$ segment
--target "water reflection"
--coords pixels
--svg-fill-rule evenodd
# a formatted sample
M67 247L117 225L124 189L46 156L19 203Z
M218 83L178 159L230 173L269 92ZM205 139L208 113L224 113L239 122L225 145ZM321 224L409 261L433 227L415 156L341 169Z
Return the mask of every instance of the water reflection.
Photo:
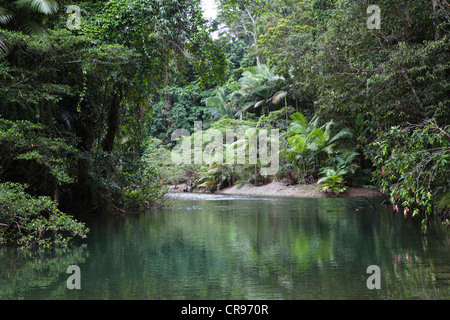
M0 249L0 299L44 299L48 297L44 296L35 296L32 292L37 292L46 291L46 289L51 288L53 297L61 295L67 289L66 285L66 281L68 274L66 274L67 267L71 265L77 265L83 263L89 255L86 246L81 245L70 249L58 249L42 251L12 248L4 248Z
M71 299L446 299L450 298L450 273L449 234L438 224L432 226L427 237L421 235L419 221L407 220L367 201L355 201L337 202L332 199L305 199L250 197L215 195L176 194L170 196L170 206L153 211L145 215L121 217L99 217L88 222L91 230L84 249L56 256L32 256L15 258L19 253L0 249L0 298ZM66 269L69 264L79 264L82 275L82 290L69 290L65 287ZM368 265L378 265L381 269L381 290L369 290L366 286Z

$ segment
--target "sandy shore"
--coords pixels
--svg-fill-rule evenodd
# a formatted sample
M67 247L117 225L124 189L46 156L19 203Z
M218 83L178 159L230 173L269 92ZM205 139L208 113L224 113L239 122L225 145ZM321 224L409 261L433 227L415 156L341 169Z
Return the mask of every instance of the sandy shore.
M309 198L322 198L329 197L329 194L319 191L316 184L306 185L287 185L281 182L273 182L263 186L255 186L251 184L247 184L239 188L235 186L218 191L214 194L242 195L265 196L290 197ZM351 187L339 196L347 198L351 198L364 197L369 198L382 196L380 192L362 187ZM188 192L188 189L186 185L179 185L175 186L169 186L169 192Z

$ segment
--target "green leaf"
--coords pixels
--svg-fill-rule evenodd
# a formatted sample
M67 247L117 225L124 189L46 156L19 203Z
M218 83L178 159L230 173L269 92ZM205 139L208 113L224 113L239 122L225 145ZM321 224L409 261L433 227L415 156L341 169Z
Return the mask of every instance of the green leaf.
M52 0L18 0L13 3L18 7L21 8L29 9L36 12L48 15L55 13L58 11L58 5L56 1Z

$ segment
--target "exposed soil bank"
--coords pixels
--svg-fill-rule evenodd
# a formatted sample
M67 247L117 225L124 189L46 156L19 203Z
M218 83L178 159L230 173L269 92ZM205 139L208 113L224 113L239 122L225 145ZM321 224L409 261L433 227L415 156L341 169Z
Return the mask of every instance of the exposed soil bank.
M255 186L251 184L247 184L239 188L235 186L214 192L217 194L240 195L267 196L288 197L311 198L324 198L332 195L319 191L316 184L304 185L287 185L282 182L273 182L263 186ZM349 187L344 193L340 194L341 197L348 198L367 197L365 198L379 197L383 195L377 191L361 187ZM169 192L189 192L189 188L185 185L181 184L176 186L169 186Z

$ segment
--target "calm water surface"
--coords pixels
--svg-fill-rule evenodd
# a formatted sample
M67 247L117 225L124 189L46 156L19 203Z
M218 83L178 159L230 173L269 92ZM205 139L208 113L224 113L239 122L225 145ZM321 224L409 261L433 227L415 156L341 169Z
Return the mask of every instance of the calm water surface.
M91 230L87 239L72 249L50 252L26 251L7 248L0 249L0 299L450 299L450 232L434 221L425 237L420 231L420 222L395 214L376 200L352 200L277 198L189 194L169 194L170 205L144 215L112 216L90 218L87 223ZM66 281L69 276L66 272L68 265L78 265L81 271L81 290L67 290ZM368 290L366 283L369 276L366 272L369 265L378 265L381 271L381 290Z

